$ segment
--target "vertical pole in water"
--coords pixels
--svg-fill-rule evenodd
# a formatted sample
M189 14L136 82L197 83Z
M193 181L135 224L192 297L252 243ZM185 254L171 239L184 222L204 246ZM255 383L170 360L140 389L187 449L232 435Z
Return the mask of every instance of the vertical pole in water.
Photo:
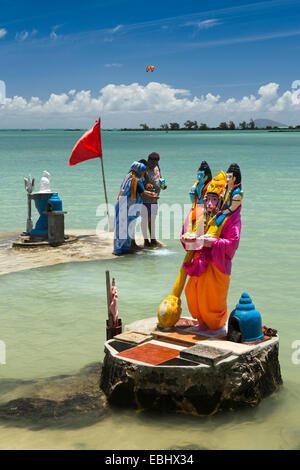
M101 162L102 174L103 183L104 189L104 193L105 197L107 214L108 220L108 231L111 232L113 231L113 226L111 222L109 211L108 200L106 187L106 183L105 179L104 170L103 157L100 157Z
M114 335L114 325L112 313L110 312L111 296L110 274L109 272L110 271L106 271L106 281L107 301L108 315L108 319L106 322L106 340L112 339Z
M33 225L31 217L31 194L29 193L27 193L27 197L28 213L27 218L26 231L28 235L31 230L32 230L33 226Z

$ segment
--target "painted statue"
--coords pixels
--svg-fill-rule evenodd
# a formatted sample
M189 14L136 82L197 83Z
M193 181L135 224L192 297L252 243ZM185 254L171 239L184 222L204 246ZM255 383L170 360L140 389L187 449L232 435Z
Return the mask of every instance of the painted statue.
M183 263L191 261L197 252L202 248L203 244L202 238L204 231L205 216L203 203L206 199L206 191L211 179L211 171L206 161L203 161L198 171L197 180L190 191L190 195L193 195L192 201L193 203L192 208L187 217L183 226L181 236L181 242L184 248L187 252ZM179 319L181 314L181 294L184 288L187 276L182 264L173 288L172 293L158 306L158 322L159 326L166 328L174 326Z
M50 173L45 170L43 173L43 175L40 181L40 191L38 192L45 193L51 192L50 185Z
M203 234L204 227L203 222L204 224L204 201L207 188L212 178L211 171L209 166L206 161L202 161L197 173L197 179L192 187L189 192L192 203L192 207L187 217L183 228L181 240L183 245L185 249L190 249L190 246L186 248L186 243L189 244L197 238ZM200 248L200 245L197 247Z
M231 164L226 175L222 170L214 177L207 188L205 200L205 233L202 237L204 246L198 251L188 251L173 288L171 298L174 308L170 315L170 306L163 315L166 300L158 307L158 316L159 324L162 328L173 326L178 320L181 314L180 297L183 290L187 276L189 276L185 291L189 312L199 323L192 330L196 332L206 329L217 330L223 327L227 320L227 297L230 279L232 259L239 244L241 225L241 201L243 194L241 190L241 174L238 165ZM240 190L234 193L236 189Z
M234 212L236 211L241 204L243 196L243 193L241 185L241 174L239 166L235 163L232 163L229 167L226 173L226 184L225 193L223 196L223 204L221 210L217 215L216 222L218 226L222 224L226 217L230 216Z

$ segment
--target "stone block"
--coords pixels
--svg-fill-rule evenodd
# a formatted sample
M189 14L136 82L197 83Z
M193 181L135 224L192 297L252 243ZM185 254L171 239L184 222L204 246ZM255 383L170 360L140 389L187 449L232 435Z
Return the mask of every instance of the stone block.
M185 349L180 352L180 356L185 359L192 360L190 361L206 364L210 366L214 366L218 362L224 359L232 354L230 350L227 350L215 347L212 345L200 343L193 346Z
M113 337L117 340L130 343L133 344L137 344L135 345L141 344L152 339L152 337L153 336L142 333L130 330L129 330L115 336Z

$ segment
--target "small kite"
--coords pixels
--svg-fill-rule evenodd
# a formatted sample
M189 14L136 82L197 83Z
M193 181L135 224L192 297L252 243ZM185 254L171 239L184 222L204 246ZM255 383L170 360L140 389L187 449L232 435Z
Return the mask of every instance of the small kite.
M150 69L152 73L154 70L154 66L153 65L149 65L148 67L147 65L146 71L147 73Z

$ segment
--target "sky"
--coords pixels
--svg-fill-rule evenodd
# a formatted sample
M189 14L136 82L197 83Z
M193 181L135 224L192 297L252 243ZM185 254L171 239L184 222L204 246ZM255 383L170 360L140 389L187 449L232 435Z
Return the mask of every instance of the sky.
M163 123L176 122L182 124L188 119L214 126L223 121L233 120L237 124L244 120L268 118L290 125L300 124L300 0L236 1L215 1L207 2L186 0L180 3L168 0L147 2L118 0L57 1L45 2L30 0L0 0L0 79L6 84L6 98L0 105L0 128L51 128L90 127L100 114L103 128L138 127L141 122L156 127ZM154 72L146 72L147 65L154 65Z

